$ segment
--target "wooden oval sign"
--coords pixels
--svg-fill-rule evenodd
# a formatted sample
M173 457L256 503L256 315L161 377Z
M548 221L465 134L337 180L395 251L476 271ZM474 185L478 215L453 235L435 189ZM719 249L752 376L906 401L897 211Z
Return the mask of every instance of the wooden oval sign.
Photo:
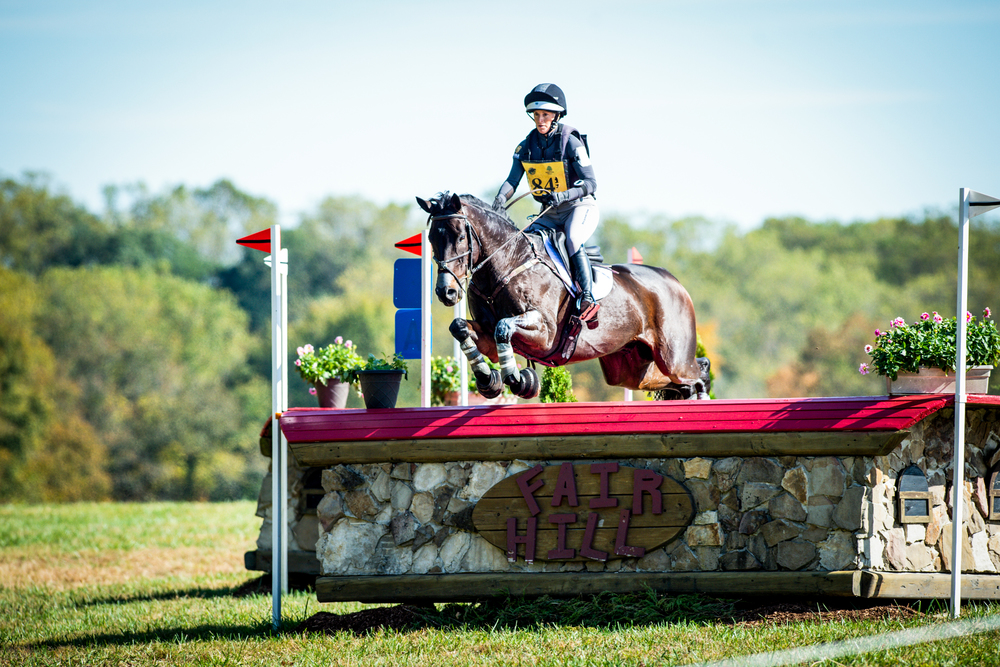
M672 479L649 470L625 467L615 462L580 464L563 463L559 466L538 466L503 480L491 488L476 505L472 517L476 529L487 541L506 551L509 562L514 562L519 554L528 564L536 560L606 560L627 557L639 557L676 537L691 523L694 515L693 501L686 488Z

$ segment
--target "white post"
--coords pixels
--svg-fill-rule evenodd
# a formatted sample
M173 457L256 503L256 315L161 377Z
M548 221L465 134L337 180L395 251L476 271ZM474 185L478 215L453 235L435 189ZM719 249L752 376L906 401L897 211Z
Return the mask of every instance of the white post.
M430 260L432 252L428 237L428 232L426 228L421 234L421 377L420 381L421 391L421 407L430 407L431 401L431 309L432 265Z
M460 383L459 394L459 406L468 406L468 363L457 339L453 339L453 357L459 366ZM465 318L466 296L463 292L463 298L454 306L454 318Z
M280 416L287 406L287 370L286 366L287 346L287 311L286 278L287 266L283 259L280 238L280 225L274 224L271 229L272 333L272 411L274 418L272 425L272 460L271 464L272 484L272 539L271 562L272 594L272 621L276 630L281 624L281 594L287 592L287 469L286 442L280 430Z
M956 375L954 416L955 420L953 472L953 514L951 601L951 613L953 618L960 617L961 593L962 549L964 542L963 510L964 494L966 378L966 350L967 272L969 229L969 189L960 188L958 278L957 301L956 361L955 370Z

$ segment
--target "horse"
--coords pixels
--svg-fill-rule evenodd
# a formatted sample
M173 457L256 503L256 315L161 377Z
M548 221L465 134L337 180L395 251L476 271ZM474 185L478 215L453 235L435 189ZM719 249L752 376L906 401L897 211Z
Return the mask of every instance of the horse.
M473 319L456 318L448 328L469 361L480 393L490 399L500 394L506 383L514 394L527 399L539 395L538 374L530 367L519 370L514 360L515 352L531 362L555 366L598 358L607 385L656 392L658 398L708 399L710 388L707 358L696 359L697 334L694 307L689 293L669 271L648 265L613 265L614 287L601 301L599 321L583 325L574 315L574 301L561 281L540 237L520 230L509 217L473 196L445 192L427 200L415 198L428 217L428 236L438 270L434 293L445 306L454 306L468 290L468 307ZM499 371L490 368L483 355L501 366Z

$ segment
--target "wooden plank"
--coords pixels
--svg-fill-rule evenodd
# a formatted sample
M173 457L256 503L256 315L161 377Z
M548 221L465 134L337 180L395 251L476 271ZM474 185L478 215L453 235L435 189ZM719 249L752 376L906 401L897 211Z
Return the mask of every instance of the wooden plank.
M605 573L570 572L562 573L480 573L425 575L329 576L316 580L317 599L321 602L354 601L376 603L464 602L506 595L532 597L547 595L558 597L589 595L604 591L615 593L641 592L649 588L664 594L699 593L722 596L759 596L806 595L853 596L857 587L858 571L832 572L761 572L645 573L627 572Z
M288 551L288 569L290 573L297 573L313 575L319 575L321 570L320 563L315 552ZM245 566L247 570L271 572L271 551L256 550L245 553Z
M891 431L904 429L952 401L947 395L906 397L851 397L845 398L663 402L659 403L535 404L469 407L413 408L374 411L360 410L317 411L291 409L282 416L282 428L290 442L436 439L595 434L732 433L751 431L860 431L868 430Z
M926 599L944 599L951 597L951 573L941 573L879 572L866 570L861 572L860 595L867 598ZM961 578L961 595L963 599L1000 600L1000 575L963 574Z
M888 432L740 433L698 434L639 434L604 436L548 436L459 439L375 440L355 442L290 442L290 447L301 466L326 466L344 463L416 462L421 463L461 461L558 460L584 460L593 459L703 457L709 458L771 456L874 456L888 454L909 434L904 430Z

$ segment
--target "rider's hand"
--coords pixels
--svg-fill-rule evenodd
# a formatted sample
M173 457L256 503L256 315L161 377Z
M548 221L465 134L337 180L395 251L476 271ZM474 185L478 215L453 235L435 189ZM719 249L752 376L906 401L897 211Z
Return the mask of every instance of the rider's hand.
M544 195L542 201L545 206L558 207L560 204L568 199L567 192L554 192Z
M506 204L507 200L505 196L499 193L495 198L492 207L495 211L501 212L506 209Z

